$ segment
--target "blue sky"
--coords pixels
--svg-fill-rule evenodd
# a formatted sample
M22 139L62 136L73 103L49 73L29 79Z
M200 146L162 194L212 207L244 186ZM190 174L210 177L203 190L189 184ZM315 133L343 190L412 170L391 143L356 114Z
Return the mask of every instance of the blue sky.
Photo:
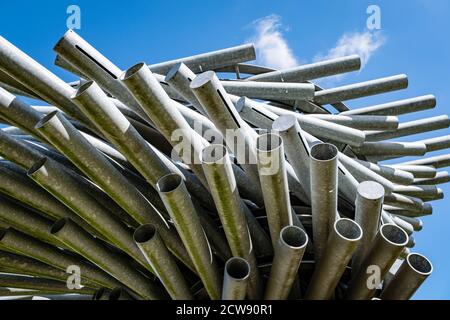
M410 84L407 90L351 101L348 106L358 107L431 93L437 97L438 105L435 109L399 118L403 121L449 113L450 99L450 18L450 0L341 1L137 1L28 1L1 1L0 34L67 81L75 78L54 66L52 47L66 30L67 8L72 3L81 7L81 30L76 31L120 67L124 69L140 61L152 63L240 44L253 39L259 43L260 62L273 62L263 58L266 41L275 41L281 49L279 53L284 63L306 63L314 61L318 56L329 56L337 52L360 52L370 57L362 71L334 79L321 82L324 86L337 85L368 80L403 73L409 76ZM450 260L448 247L450 243L450 215L448 211L449 200L441 200L433 203L434 216L424 218L424 229L415 235L417 245L413 250L427 255L434 264L434 273L414 297L421 299L450 299ZM381 29L377 34L371 33L366 29L366 9L371 3L381 8ZM412 141L428 137L450 134L448 129L409 138L402 141ZM450 185L443 185L444 192L449 193ZM260 33L265 25L267 33Z

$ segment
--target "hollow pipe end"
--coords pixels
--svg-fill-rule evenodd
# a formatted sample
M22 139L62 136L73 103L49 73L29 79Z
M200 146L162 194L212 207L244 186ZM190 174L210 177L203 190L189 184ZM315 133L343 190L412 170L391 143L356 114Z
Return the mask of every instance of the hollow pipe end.
M169 70L166 75L164 79L164 81L168 82L177 74L180 69L184 64L183 62L177 62L179 63L175 63Z
M433 266L431 262L424 256L420 254L416 253L409 253L405 261L411 269L418 273L419 274L425 276L429 276L433 271Z
M190 86L191 89L195 89L199 88L203 86L209 82L213 81L214 77L216 77L216 75L214 71L209 70L209 71L204 72L197 76L196 77L191 83Z
M146 67L148 68L145 62L140 62L132 66L126 70L119 76L119 80L121 81L125 81L129 79L135 75L141 70ZM151 72L149 68L148 70Z

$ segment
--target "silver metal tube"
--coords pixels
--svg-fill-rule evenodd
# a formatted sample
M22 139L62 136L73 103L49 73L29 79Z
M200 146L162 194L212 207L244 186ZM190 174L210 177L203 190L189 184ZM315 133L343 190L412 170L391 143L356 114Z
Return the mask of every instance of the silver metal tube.
M409 300L421 285L433 271L433 267L430 261L425 256L415 253L410 253L403 262L401 266L392 279L383 290L380 296L381 300Z
M157 190L172 219L196 270L204 285L207 292L211 299L219 299L221 290L220 279L217 267L201 222L181 177L175 174L170 174L161 178L157 184Z
M433 178L429 178L415 179L413 182L414 185L435 185L450 182L450 176L448 172L446 171L439 171L441 172L437 172L435 177Z
M352 147L352 151L358 155L369 156L375 156L375 158L379 158L381 156L393 157L404 156L419 156L424 155L427 151L427 147L425 143L415 142L364 142L361 146L357 147Z
M314 102L322 105L326 104L330 104L342 101L350 100L392 91L401 89L405 89L408 85L408 80L406 75L403 74L394 76L357 83L335 88L322 90L315 93Z
M413 174L414 178L433 178L436 176L437 172L436 168L432 166L428 165L412 165L394 164L392 165L385 165L386 167L395 169L399 169L410 173Z
M433 213L432 206L428 203L424 202L422 208L422 212L412 211L408 209L400 208L394 206L384 205L383 208L385 210L392 214L405 216L412 217L419 217L423 216L430 215Z
M131 256L142 265L148 267L146 261L134 242L130 231L126 225L113 216L72 179L69 175L65 174L58 163L47 158L44 158L37 162L29 169L28 174L32 179L76 213L113 244L120 248Z
M414 232L414 227L409 223L404 220L401 219L395 215L389 214L389 215L391 222L388 222L394 224L401 228L404 232L405 231L408 236L411 236ZM409 238L408 242L409 244L409 240L410 240Z
M100 244L88 233L75 224L70 219L64 218L54 223L51 230L51 234L72 249L111 275L145 299L153 300L163 298L165 295L160 288L153 284L151 280L145 277L138 271L125 259L119 255L116 255Z
M424 139L416 142L425 144L428 152L436 151L450 148L450 135L446 135L446 136L437 137L428 139Z
M401 163L402 164L395 164L396 167L405 165L433 166L436 170L437 169L450 166L450 154L444 154L446 155L442 155L419 159Z
M258 269L255 255L253 251L252 240L249 233L243 205L236 187L236 182L232 171L229 157L226 148L222 145L211 145L203 150L201 158L205 175L209 185L211 193L215 202L222 225L233 256L241 257L249 262L251 268L247 294L250 299L256 299L261 297L262 292Z
M275 253L270 274L265 293L265 299L270 300L283 300L287 298L291 291L294 282L297 276L298 269L299 267L308 242L308 237L305 231L298 227L294 226L286 226L281 231L275 249Z
M291 115L296 117L301 127L309 133L322 138L326 138L331 140L348 144L351 146L360 146L365 140L365 135L363 131L344 126L344 125L337 124L317 118L305 115L295 112L272 106L261 104L254 104L250 104L254 110L262 112L263 107L280 116L285 115ZM248 104L248 100L245 100Z
M326 248L322 258L316 266L304 299L313 300L328 300L332 295L354 252L359 244L363 234L361 227L355 222L346 218L337 219L330 233Z
M183 58L149 65L149 68L154 72L162 74L166 74L175 64L182 62L195 73L205 72L203 71L218 69L229 66L233 66L239 63L254 60L256 57L255 49L253 44L245 44L239 46L218 50Z
M221 81L222 86L224 87L227 93L239 96L245 96L251 98L274 100L313 100L315 88L313 84L301 83L295 83L285 82L281 83L273 82L260 82L238 81Z
M396 185L394 188L394 192L413 197L421 198L433 197L438 195L439 191L437 187L432 185L423 185L425 186L418 185L404 186L400 185Z
M411 185L414 180L414 175L411 173L403 170L390 167L382 165L375 164L364 160L354 159L356 161L360 164L371 170L394 183L406 185Z
M119 80L122 71L87 42L76 33L70 29L63 36L53 48L60 56L90 79L96 81L103 89L111 94L130 108L144 119L149 119L132 95Z
M352 128L362 130L382 130L393 131L397 129L399 122L397 117L393 116L377 116L371 115L367 116L363 115L343 115L339 114L335 115L323 114L311 114L306 116L315 118L327 121Z
M68 158L84 173L113 199L118 204L137 221L142 222L150 222L149 217L157 217L161 215L146 198L95 148L59 113L51 113L46 116L36 125L36 129L42 134L63 154Z
M207 115L201 104L196 97L190 88L190 84L196 76L194 72L187 67L184 63L180 62L175 64L174 64L172 68L168 71L166 76L164 80L189 102L197 110L204 115Z
M359 70L361 66L360 56L354 55L344 57L316 62L317 63L308 64L292 68L274 71L252 76L246 79L248 81L279 82L301 82L348 72Z
M372 181L365 181L360 183L357 190L357 197L355 203L355 222L359 224L364 232L361 241L352 258L352 270L358 270L369 252L373 241L377 233L380 223L382 206L384 198L384 190L383 186L376 182Z
M272 125L272 129L278 133L283 140L286 155L289 162L292 166L296 175L299 179L303 190L309 199L311 199L310 188L310 148L303 134L303 132L296 118L290 115L286 115L277 118Z
M194 172L201 181L205 185L204 175L201 168L199 159L202 148L209 143L192 129L176 107L176 102L167 95L155 77L147 66L142 62L128 69L119 78L137 100L141 107L150 118L157 128L172 145L175 149L175 152L183 151L183 160ZM188 150L184 150L187 146ZM182 149L180 151L180 144Z
M257 137L257 157L259 174L267 219L273 247L277 244L281 229L286 226L292 225L292 218L286 169L285 168L285 159L283 141L278 135L272 134L265 134Z
M424 203L421 199L400 194L395 193L391 193L391 194L385 196L384 201L385 204L402 208L407 209L411 211L422 212Z
M225 265L224 272L223 286L221 300L244 300L246 295L248 282L250 275L250 265L245 259L238 257L233 257L228 260Z
M62 250L56 247L40 241L33 237L15 230L14 228L9 228L0 232L0 246L19 254L35 259L41 262L59 269L66 273L68 267L74 265L80 267L81 277L81 284L84 285L87 280L109 288L113 288L121 284L118 281L103 271L82 259L73 255L66 250Z
M370 251L358 270L354 270L355 274L350 283L346 293L346 299L363 300L371 299L375 292L377 285L379 285L386 275L392 265L398 257L408 242L408 235L398 226L391 224L384 224L381 227L373 242ZM370 283L369 278L376 271L379 282L377 283Z
M421 96L387 103L366 107L356 109L342 112L341 111L340 115L377 115L392 116L396 116L408 113L420 111L434 108L436 105L436 98L432 95L424 95L426 96Z
M447 115L439 116L417 120L401 123L399 125L396 131L378 131L366 132L366 141L378 141L396 138L432 131L440 129L448 128L450 125L450 121Z
M16 229L31 235L45 242L56 245L61 245L60 242L53 238L49 233L52 223L52 221L15 203L3 196L0 196L0 219Z
M37 94L41 98L53 105L55 105L68 114L73 117L84 121L86 119L72 102L69 98L73 91L73 88L30 57L5 39L0 36L0 69L12 77Z
M173 299L192 300L192 295L186 282L175 262L158 233L156 226L149 224L145 224L136 229L133 236L134 240L155 273L160 280L171 297Z
M210 70L196 77L191 83L190 88L209 116L226 140L227 145L236 157L239 164L243 167L255 189L261 194L260 185L256 162L256 132L252 129L242 120L215 73ZM239 141L236 143L235 138ZM260 204L263 202L261 198Z
M311 183L310 188L314 246L314 257L316 262L320 262L327 244L328 237L334 225L337 213L338 193L338 150L334 145L322 143L314 145L310 151L310 179Z
M406 222L407 222L413 226L415 232L420 231L421 231L423 227L423 223L422 220L414 217L409 217L405 216L397 215L397 217Z

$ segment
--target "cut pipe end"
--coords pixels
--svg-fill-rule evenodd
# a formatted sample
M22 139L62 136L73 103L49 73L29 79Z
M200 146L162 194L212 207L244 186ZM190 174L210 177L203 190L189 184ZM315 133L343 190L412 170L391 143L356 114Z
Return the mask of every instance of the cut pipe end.
M58 220L54 222L54 223L51 227L50 232L51 234L55 234L62 230L69 220L69 218L62 218Z
M125 71L120 75L119 80L123 81L128 79L134 75L138 72L143 68L147 66L146 65L144 62L139 62Z
M294 127L297 123L297 118L293 115L283 115L279 117L273 122L272 127L273 130L281 132L286 131Z
M385 194L385 190L383 186L379 183L374 181L363 181L358 185L357 190L358 195L365 199L374 201L379 200L383 198Z
M151 240L155 235L157 231L156 227L154 225L150 224L144 224L137 228L134 233L133 236L134 241L139 244L145 243Z
M274 133L269 133L258 136L256 143L258 152L270 152L276 150L282 146L283 142L282 138L278 135Z
M338 151L337 147L331 144L327 143L318 143L311 147L310 154L311 158L316 161L330 161L336 159L338 155Z
M293 226L286 226L281 230L280 235L280 241L285 245L293 249L297 250L305 248L308 242L308 237L305 231L300 228L301 227Z
M228 275L230 277L237 281L244 281L249 277L250 273L250 265L245 259L238 257L233 257L228 260L225 265L225 271Z
M55 110L57 111L53 111L46 115L41 119L37 122L34 128L37 129L39 129L43 127L55 117L57 117L60 112L60 111Z
M225 146L217 144L213 144L206 147L202 150L201 155L201 159L202 163L210 164L223 163L224 163L228 154Z
M88 81L84 83L71 95L71 99L75 99L81 96L90 88L94 86L95 82L91 80Z
M417 253L411 253L406 257L406 262L411 269L419 274L426 276L430 275L432 273L433 269L432 263L424 256Z
M179 62L175 64L174 64L167 73L165 77L164 81L169 82L178 72L184 63L183 62Z
M355 242L360 240L362 238L363 232L363 231L359 225L354 221L350 219L346 218L342 218L335 221L334 228L337 234L343 238L349 241Z
M214 71L206 71L197 76L191 83L190 86L191 89L195 89L199 88L203 86L207 83L212 81L216 76Z
M408 235L403 229L398 226L394 224L384 224L380 229L380 233L383 238L386 241L395 246L406 246L409 241L409 239Z
M48 160L48 158L44 158L46 157L42 158L31 166L27 171L27 175L31 177L43 167Z
M169 193L175 190L181 185L183 181L182 177L179 174L173 173L164 176L157 181L156 188L158 192L163 193Z

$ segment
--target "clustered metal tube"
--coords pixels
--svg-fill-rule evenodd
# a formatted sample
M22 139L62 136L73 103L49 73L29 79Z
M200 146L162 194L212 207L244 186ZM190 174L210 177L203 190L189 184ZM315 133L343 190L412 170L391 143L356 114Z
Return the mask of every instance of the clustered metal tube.
M445 197L439 185L450 181L450 175L441 169L450 166L450 135L408 139L409 136L449 128L450 122L447 115L403 122L401 116L436 108L436 97L427 95L350 109L345 101L406 89L409 80L404 74L324 89L312 81L361 69L361 58L355 54L281 70L247 63L257 57L252 43L154 64L138 63L124 71L71 29L55 44L56 64L80 78L68 84L4 38L0 37L0 262L0 296L9 299L92 299L96 300L203 299L241 300L246 299L410 299L432 272L433 266L424 255L409 252L415 245L415 233L425 228L420 217L433 214L432 202ZM80 284L68 287L70 270L80 271ZM28 105L21 97L37 99L49 104Z

